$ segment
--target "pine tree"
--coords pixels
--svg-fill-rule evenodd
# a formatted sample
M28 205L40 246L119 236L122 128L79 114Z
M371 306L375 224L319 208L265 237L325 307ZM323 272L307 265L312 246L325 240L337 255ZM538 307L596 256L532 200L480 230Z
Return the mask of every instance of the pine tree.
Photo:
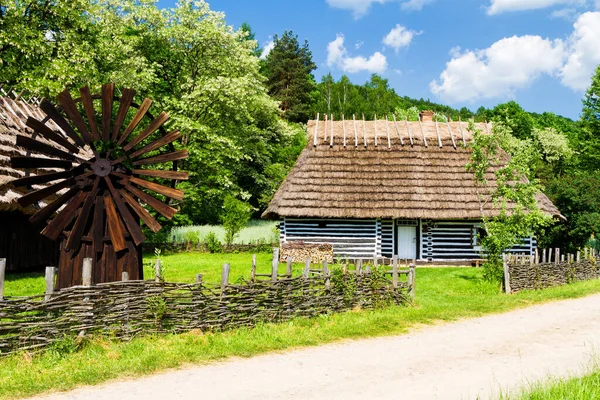
M275 35L273 48L267 56L264 62L264 71L267 78L267 85L271 96L280 102L280 107L283 111L283 116L288 120L294 122L306 122L309 118L313 99L311 92L315 89L316 85L312 72L316 67L307 41L301 46L296 35L289 31L285 31L281 37Z

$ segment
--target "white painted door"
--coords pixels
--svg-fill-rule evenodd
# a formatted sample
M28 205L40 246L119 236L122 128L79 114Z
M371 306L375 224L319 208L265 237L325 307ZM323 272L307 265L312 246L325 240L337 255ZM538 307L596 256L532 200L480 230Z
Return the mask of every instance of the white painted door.
M397 231L398 257L401 259L412 259L416 258L416 241L417 227L413 226L397 226Z

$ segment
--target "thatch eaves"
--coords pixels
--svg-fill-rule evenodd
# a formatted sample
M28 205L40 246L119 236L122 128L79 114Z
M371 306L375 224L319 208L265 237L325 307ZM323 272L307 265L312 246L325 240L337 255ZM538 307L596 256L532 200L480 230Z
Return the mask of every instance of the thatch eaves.
M486 203L482 210L474 177L465 167L469 163L472 151L466 144L473 139L465 122L437 123L433 121L416 122L379 120L375 121L313 121L308 122L309 141L292 170L282 184L264 213L263 218L295 217L324 218L461 219L481 219L483 214L490 216L498 213L491 203ZM549 214L562 218L558 210L546 196L540 193L537 198L540 209ZM475 127L485 132L491 129L490 124L478 123ZM487 177L489 184L494 185L495 176L492 170Z

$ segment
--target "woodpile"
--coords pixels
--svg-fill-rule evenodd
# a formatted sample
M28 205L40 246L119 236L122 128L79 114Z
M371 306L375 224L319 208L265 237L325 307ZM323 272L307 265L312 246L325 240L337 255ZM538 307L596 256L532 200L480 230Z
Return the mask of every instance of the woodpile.
M301 242L288 242L281 245L280 262L286 262L290 258L296 262L302 262L308 259L310 259L318 263L325 261L332 264L334 260L333 246L327 243L321 244L308 244Z

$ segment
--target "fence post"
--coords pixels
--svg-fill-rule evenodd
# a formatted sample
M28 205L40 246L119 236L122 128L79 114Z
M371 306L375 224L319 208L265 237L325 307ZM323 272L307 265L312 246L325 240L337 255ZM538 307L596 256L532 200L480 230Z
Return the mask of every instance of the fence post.
M504 252L503 255L503 266L505 287L505 291L506 295L511 293L510 280L509 266L507 260L507 256Z
M535 264L539 264L540 259L538 249L536 246L534 255L535 259L535 263L534 261Z
M122 274L122 281L129 281L129 275L127 271L123 271Z
M362 269L362 259L358 259L357 261L356 270L358 275L362 275L363 270Z
M581 259L580 258L580 251L577 251L576 254L576 259L577 263L579 263Z
M323 266L323 277L325 282L325 286L327 289L330 285L330 282L328 265L327 260L323 260L322 264Z
M230 265L229 263L224 263L222 269L222 275L221 286L221 290L222 292L229 283L229 279Z
M309 278L311 262L311 258L307 257L303 271L303 277L305 278Z
M544 249L543 252L542 259L542 263L544 263L544 265L547 261L547 249Z
M201 285L202 285L203 275L201 274L196 274L196 284Z
M278 271L279 257L279 250L281 250L277 247L274 247L273 250L272 268L271 275L271 280L274 282L278 281L277 280Z
M155 282L160 282L161 278L161 260L157 258L155 264Z
M393 256L393 260L392 279L393 287L396 288L398 287L398 256L396 255Z
M48 266L45 271L45 280L46 286L45 301L46 301L50 300L51 296L54 292L55 286L55 279L54 281L56 267Z
M252 259L251 277L251 282L253 282L255 281L256 271L256 254L253 254Z
M560 260L560 250L561 249L557 248L555 250L555 264L559 264Z
M82 275L82 285L88 287L92 285L92 258L84 258L83 262Z
M290 256L288 256L287 261L286 270L286 274L290 279L292 276L292 268L293 258Z
M409 265L409 273L408 277L409 287L409 296L411 300L414 300L416 292L416 264L413 263Z
M6 262L6 258L0 258L0 301L3 301L4 297L4 284L5 276Z

